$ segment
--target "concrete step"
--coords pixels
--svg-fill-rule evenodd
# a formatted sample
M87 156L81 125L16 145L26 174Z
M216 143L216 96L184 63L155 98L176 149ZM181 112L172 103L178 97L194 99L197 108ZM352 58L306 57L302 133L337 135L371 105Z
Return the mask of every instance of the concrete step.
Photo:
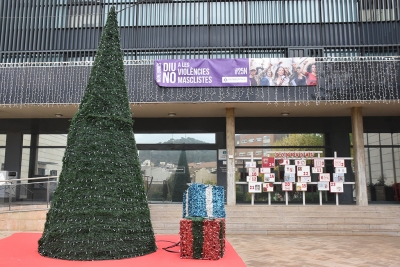
M237 234L300 235L380 235L400 236L400 205L372 205L364 207L352 205L345 206L321 205L312 206L258 205L237 205L235 206L226 206L226 220L227 226L226 233L231 234ZM43 231L47 210L42 206L45 210L25 211L0 211L0 231ZM150 211L153 228L156 234L179 234L179 223L182 218L182 204L149 204ZM34 207L39 209L42 207Z

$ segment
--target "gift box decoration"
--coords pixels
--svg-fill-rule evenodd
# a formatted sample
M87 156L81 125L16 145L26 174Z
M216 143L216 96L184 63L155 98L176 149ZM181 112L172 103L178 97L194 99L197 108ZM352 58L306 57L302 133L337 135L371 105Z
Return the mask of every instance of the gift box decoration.
M206 259L211 260L217 260L223 257L225 250L225 219L209 219L198 217L188 217L180 221L180 258Z
M224 188L220 186L215 186L195 183L190 185L188 189L184 192L183 199L183 218L188 217L196 217L219 218L225 218L226 216L224 205Z

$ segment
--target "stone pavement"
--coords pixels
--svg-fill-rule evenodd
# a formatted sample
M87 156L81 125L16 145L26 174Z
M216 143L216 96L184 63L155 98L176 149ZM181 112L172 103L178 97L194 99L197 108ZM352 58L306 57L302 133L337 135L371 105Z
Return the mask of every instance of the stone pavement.
M248 267L266 267L273 266L285 267L314 266L357 267L375 267L379 266L390 267L400 266L400 237L386 236L304 236L280 236L258 235L227 235L227 239L232 245ZM0 231L0 239L11 235L13 232Z
M380 266L400 266L400 237L386 236L307 236L278 236L256 235L228 235L227 239L232 245L248 267L285 266L291 267L292 266L327 266L344 267L355 266L359 267Z

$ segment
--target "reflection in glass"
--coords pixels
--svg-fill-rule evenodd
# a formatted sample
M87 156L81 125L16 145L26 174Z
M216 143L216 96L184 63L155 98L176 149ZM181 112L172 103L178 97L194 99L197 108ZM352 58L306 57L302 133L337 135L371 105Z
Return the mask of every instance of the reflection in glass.
M0 170L4 170L4 166L5 152L5 148L0 148Z
M215 133L209 134L191 134L193 133L188 134L182 133L184 134L179 134L173 133L175 134L135 134L135 139L137 144L154 144L165 143L188 144L203 144L201 143L215 144Z
M36 163L35 174L35 175L40 176L57 176L60 174L62 167L62 159L64 154L65 148L39 148L38 151L38 159Z
M0 134L0 146L5 146L6 144L6 134Z
M39 137L39 146L66 146L67 142L67 139L68 135L66 134L40 134Z
M139 155L144 182L148 200L151 201L171 201L171 194L173 191L175 185L174 180L175 173L182 171L189 171L191 182L213 184L217 184L217 152L214 150L187 150L186 154L188 166L188 170L181 169L178 163L181 151L152 150L140 150Z

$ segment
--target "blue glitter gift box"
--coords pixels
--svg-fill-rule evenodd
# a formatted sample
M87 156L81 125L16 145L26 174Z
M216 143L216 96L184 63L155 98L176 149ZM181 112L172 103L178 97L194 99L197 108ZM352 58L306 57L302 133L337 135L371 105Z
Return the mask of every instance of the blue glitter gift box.
M224 206L224 188L221 186L217 186L194 183L190 185L188 189L184 192L183 199L183 218L188 217L194 217L217 218L225 218L226 216Z

